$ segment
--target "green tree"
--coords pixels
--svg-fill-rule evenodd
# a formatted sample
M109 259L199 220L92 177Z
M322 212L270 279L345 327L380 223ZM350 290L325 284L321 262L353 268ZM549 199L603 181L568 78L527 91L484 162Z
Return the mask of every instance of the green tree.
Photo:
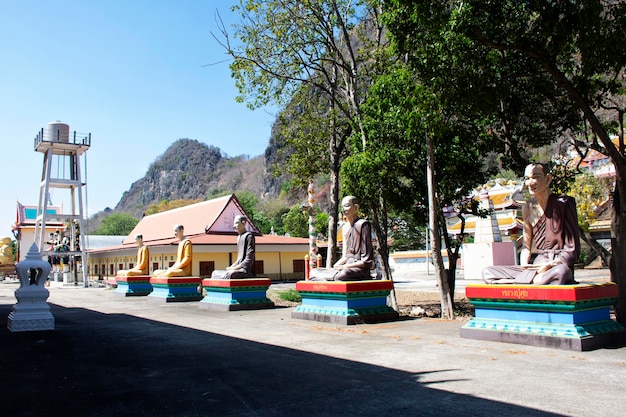
M390 0L387 4L389 29L399 46L399 51L409 53L415 50L424 50L422 43L425 39L435 46L458 40L465 42L465 48L449 48L444 56L449 64L473 62L482 57L483 65L463 65L470 81L479 79L482 71L494 65L492 51L505 55L532 86L544 85L549 79L551 86L544 96L549 97L555 91L568 101L567 109L583 118L593 134L587 136L592 142L576 144L580 147L596 148L610 157L616 168L616 182L614 200L614 213L611 270L612 279L621 286L616 310L619 322L626 324L626 209L626 156L622 128L617 145L612 142L609 134L616 124L602 118L604 112L612 112L617 120L617 126L623 126L625 80L623 76L626 63L626 44L622 41L626 19L626 2L599 2L595 0L568 1L562 0L547 2L538 0L521 2L512 0L494 2L490 0L440 2L432 0L416 2L405 0ZM438 93L463 100L463 90L457 90L458 83L442 83ZM437 48L431 48L433 54L417 56L424 62L425 57L441 62ZM529 64L529 71L523 72L524 66Z
M304 238L308 237L308 220L302 210L301 206L293 206L288 212L283 215L283 221L285 233L287 233L293 237L300 237Z
M103 219L97 229L93 231L93 235L107 235L124 236L130 234L139 221L139 219L128 213L113 213Z
M423 223L417 223L413 217L404 213L400 213L402 214L390 215L390 221L389 221L391 229L389 235L391 242L390 249L396 251L407 251L420 249L424 247L425 243L425 227Z
M381 240L386 239L390 228L387 224L387 209L408 214L423 225L429 217L430 230L438 234L442 214L439 208L448 205L466 196L477 183L483 182L485 177L480 156L484 148L478 128L454 106L444 105L431 90L422 85L414 72L407 65L400 64L388 68L388 73L378 78L369 92L369 99L364 106L364 123L369 133L370 146L363 152L349 156L341 169L345 188L363 198L384 202L371 210L379 217L382 228L376 231ZM435 264L440 282L443 315L450 319L453 315L454 263L446 270L440 258ZM429 196L427 164L432 160L432 168L434 200ZM381 245L380 251L383 258L389 256L385 246ZM433 244L440 245L440 239L436 236L432 240ZM433 137L432 145L428 145L428 137ZM465 138L477 138L469 141Z
M245 212L256 226L260 229L261 233L266 234L270 233L272 225L271 220L266 216L264 212L259 209L259 199L255 194L249 191L243 191L235 193L238 200Z
M385 40L379 20L380 9L383 2L379 0L333 0L324 2L309 0L241 0L235 8L241 15L241 23L235 26L234 38L241 42L232 43L227 30L222 28L222 45L234 59L231 68L240 95L238 99L253 108L262 106L271 102L283 105L289 102L304 85L310 86L308 91L330 103L331 110L326 142L329 146L329 160L332 183L329 231L331 255L334 251L337 222L335 216L339 206L339 174L343 137L337 129L334 116L340 114L359 133L363 148L367 142L367 133L363 126L360 108L369 84L378 48Z
M577 176L573 184L569 193L576 199L579 225L584 231L588 230L590 225L597 217L597 208L609 198L607 184L603 184L600 180L596 179L590 172L583 172Z
M326 93L310 84L304 84L281 113L277 123L279 127L276 131L277 140L281 141L283 145L281 149L287 154L287 170L296 177L295 183L301 188L308 188L309 183L326 175L330 161L330 167L331 187L330 191L331 213L338 213L339 189L339 172L341 163L345 157L346 149L346 142L352 130L352 126L343 115L335 110L333 101L326 97ZM337 252L335 235L330 234L329 242L330 264L334 262L332 256ZM323 228L327 230L337 228L337 215L326 216L329 223ZM275 166L276 172L281 172L284 168L282 164ZM318 209L318 216L323 212Z
M590 172L585 172L576 176L569 192L576 200L578 219L581 235L584 240L602 259L605 264L610 263L610 252L608 251L592 237L589 231L589 226L596 220L601 206L606 203L609 198L609 191L613 186L605 179L597 179ZM590 258L586 263L590 262L594 258Z

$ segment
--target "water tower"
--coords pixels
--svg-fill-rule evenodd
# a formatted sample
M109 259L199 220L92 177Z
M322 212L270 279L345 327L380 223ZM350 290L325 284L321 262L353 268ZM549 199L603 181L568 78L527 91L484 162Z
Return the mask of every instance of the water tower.
M84 286L88 287L84 232L83 190L86 186L86 174L81 173L80 156L89 149L91 142L91 134L80 134L75 131L71 132L68 124L57 121L48 124L46 128L40 130L34 140L35 151L44 153L43 166L35 231L35 242L43 256L62 257L66 262L62 271L64 284L72 280L76 285L81 272ZM51 222L65 222L65 240L62 241L63 236L59 237L59 247L54 250L46 233L46 225ZM69 207L63 207L62 213L49 210L51 189L61 189L70 199Z

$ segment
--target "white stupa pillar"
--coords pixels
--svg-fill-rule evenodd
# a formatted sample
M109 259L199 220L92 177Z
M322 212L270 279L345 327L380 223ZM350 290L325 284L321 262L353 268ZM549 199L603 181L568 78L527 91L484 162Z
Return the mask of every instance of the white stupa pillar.
M501 265L515 265L515 250L513 242L502 242L501 235L493 203L487 191L483 190L480 195L480 203L481 209L490 209L491 213L485 218L477 218L476 223L474 243L467 244L463 244L464 279L482 279L482 271L486 266Z
M49 295L49 291L45 287L45 283L51 268L50 264L42 259L42 255L37 248L37 244L33 243L24 260L20 262L16 265L16 269L17 275L20 281L20 288L15 291L15 296L18 302L13 307L13 309L8 318L7 326L9 331L14 332L36 331L47 330L54 330L55 324L55 320L46 301Z
M502 242L502 240L496 214L494 210L493 202L490 200L488 191L483 190L480 195L480 204L482 209L491 211L487 218L477 218L476 223L475 236L474 243L481 243Z

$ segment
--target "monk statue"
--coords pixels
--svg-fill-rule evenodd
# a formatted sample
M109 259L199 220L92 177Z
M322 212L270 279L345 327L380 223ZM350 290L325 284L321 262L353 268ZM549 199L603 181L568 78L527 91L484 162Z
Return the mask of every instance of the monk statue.
M553 178L544 164L532 163L526 167L524 181L532 198L524 204L522 211L524 232L522 248L520 256L520 265L504 266L487 266L482 273L484 281L491 284L507 283L549 285L574 284L574 264L578 259L580 251L579 232L575 200L571 196L553 194L550 189L550 184ZM534 246L537 250L537 256L531 264L531 250Z
M192 242L188 239L184 238L184 226L179 224L175 226L174 231L175 236L179 241L177 253L177 258L175 263L167 269L161 270L155 270L152 275L154 277L172 277L191 276L192 268Z
M369 222L363 219L357 219L357 215L359 207L356 197L352 196L343 197L342 204L342 213L349 224L344 230L344 234L343 243L344 247L343 256L334 264L332 268L315 268L310 271L309 278L314 281L343 281L366 280L371 280L370 270L374 261L374 254L371 237L371 226Z
M138 248L136 266L128 270L121 270L117 271L117 276L142 276L149 275L149 249L143 245L143 236L139 234L135 236L135 242Z
M211 276L212 279L239 279L253 277L255 276L255 238L253 234L246 230L247 218L243 215L237 215L234 220L233 227L239 235L237 240L238 254L237 260L225 270L214 270Z
M13 266L15 263L14 254L13 256L12 239L9 237L2 237L0 240L0 266Z

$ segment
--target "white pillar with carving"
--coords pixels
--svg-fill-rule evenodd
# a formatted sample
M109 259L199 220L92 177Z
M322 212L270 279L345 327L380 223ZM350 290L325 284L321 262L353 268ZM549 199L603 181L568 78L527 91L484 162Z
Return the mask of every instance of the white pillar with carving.
M55 326L55 320L50 310L47 300L50 292L45 287L45 283L51 268L50 264L42 259L42 256L35 243L33 243L24 260L20 262L16 265L16 269L17 275L20 281L20 288L14 292L18 302L13 307L13 309L8 318L7 325L9 331L14 332L39 331L46 330L54 330Z

